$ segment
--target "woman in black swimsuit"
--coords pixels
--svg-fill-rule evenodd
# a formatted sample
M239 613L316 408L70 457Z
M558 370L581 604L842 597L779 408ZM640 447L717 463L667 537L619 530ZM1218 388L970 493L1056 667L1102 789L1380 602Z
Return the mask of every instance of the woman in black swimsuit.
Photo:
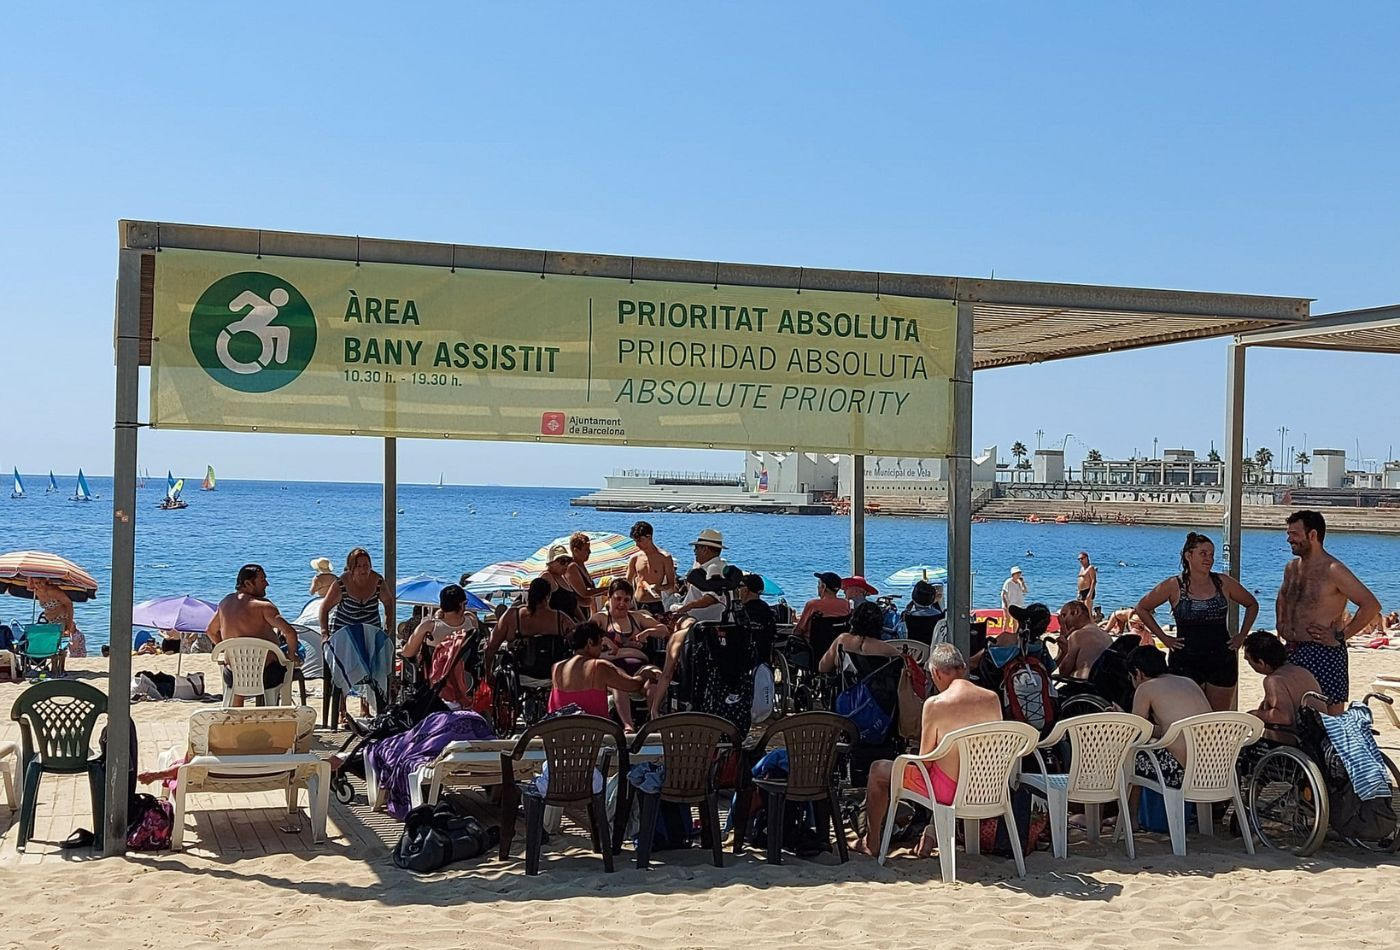
M1206 535L1189 532L1181 553L1182 573L1164 580L1138 602L1135 611L1147 629L1170 648L1169 672L1193 679L1201 685L1213 710L1232 709L1238 677L1238 650L1251 629L1259 608L1256 598L1230 575L1213 572L1214 545ZM1166 635L1155 619L1155 609L1169 601L1176 626L1175 636ZM1233 638L1229 636L1227 622L1232 605L1243 606L1244 612L1239 634Z
M566 656L565 638L575 625L572 618L548 604L553 588L546 577L537 577L529 584L525 604L512 607L503 614L495 626L484 652L484 668L488 673L492 672L495 655L502 646L522 638L531 639L529 646L537 649L526 649L527 662L521 669L521 674L548 680L554 662ZM533 641L544 636L557 638L547 643ZM537 662L529 662L532 656L538 658Z

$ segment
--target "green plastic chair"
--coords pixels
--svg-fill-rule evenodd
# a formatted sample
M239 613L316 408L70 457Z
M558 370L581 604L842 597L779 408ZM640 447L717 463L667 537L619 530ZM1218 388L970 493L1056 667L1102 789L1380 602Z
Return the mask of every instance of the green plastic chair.
M63 680L47 680L32 685L17 696L10 717L20 724L22 737L21 765L23 773L23 787L17 848L23 851L33 831L39 784L43 773L62 774L88 773L94 824L95 848L102 850L105 819L105 766L103 760L90 752L99 717L107 713L107 696L99 690L85 683Z
M21 643L17 645L17 651L24 661L26 667L33 667L37 669L46 669L51 661L63 652L62 635L63 629L61 625L50 623L28 625L25 631Z

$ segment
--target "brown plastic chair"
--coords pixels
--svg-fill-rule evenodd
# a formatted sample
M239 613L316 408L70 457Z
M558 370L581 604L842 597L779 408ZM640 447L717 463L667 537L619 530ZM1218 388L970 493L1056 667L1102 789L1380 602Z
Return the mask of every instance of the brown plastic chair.
M501 754L501 771L503 779L503 829L500 856L506 856L513 833L516 810L522 789L516 782L514 764L524 756L532 741L538 738L542 741L548 772L547 794L541 796L531 789L524 796L526 827L526 875L538 875L544 828L545 805L564 806L581 802L587 802L593 850L602 853L605 871L613 872L613 856L604 795L593 791L593 772L599 766L604 743L610 740L619 757L619 771L625 776L628 765L628 753L622 730L612 720L594 716L576 715L547 720L530 727L521 735L512 752ZM608 761L604 758L602 768L605 773Z
M725 718L705 713L675 713L648 721L634 739L631 751L634 757L654 734L661 737L665 775L661 791L654 793L641 792L622 776L625 804L620 805L615 839L620 842L633 799L640 796L641 806L636 863L639 869L647 868L652 850L659 807L662 801L686 805L687 821L691 805L699 805L702 813L704 836L712 850L715 867L723 867L723 846L719 820L718 794L715 780L721 742L726 741L734 748L740 742L737 728Z
M767 862L782 864L785 805L788 801L812 803L817 811L819 831L834 825L837 852L841 862L848 861L848 850L834 776L838 747L843 737L853 743L858 737L858 731L850 719L831 712L811 711L786 717L771 724L752 748L748 761L741 765L741 785L751 782L765 793L767 809ZM752 766L780 736L788 752L788 776L784 779L750 779ZM735 824L735 854L741 853L748 814L746 789L741 789Z

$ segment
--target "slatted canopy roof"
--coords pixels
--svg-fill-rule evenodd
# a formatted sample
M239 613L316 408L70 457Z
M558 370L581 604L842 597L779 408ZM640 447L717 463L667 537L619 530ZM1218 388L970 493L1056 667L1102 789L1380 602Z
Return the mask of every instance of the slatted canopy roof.
M122 224L123 247L154 251L171 247L276 256L288 256L576 275L855 292L955 300L972 304L974 319L974 368L983 369L1032 363L1189 340L1236 335L1308 321L1310 300L1302 298L1241 295L1087 285L708 262L402 241L125 220ZM149 365L154 262L152 253L141 260L141 365Z
M1345 352L1400 353L1400 304L1384 307L1349 311L1323 315L1310 319L1304 326L1290 326L1242 334L1238 341L1241 345L1323 350Z

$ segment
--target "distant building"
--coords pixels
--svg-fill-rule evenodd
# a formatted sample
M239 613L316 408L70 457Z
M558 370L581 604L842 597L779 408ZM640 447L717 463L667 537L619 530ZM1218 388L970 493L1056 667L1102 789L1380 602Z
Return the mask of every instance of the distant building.
M947 459L940 457L917 458L903 457L865 456L864 462L866 496L894 496L917 497L928 495L946 494L948 481ZM997 446L985 448L982 454L972 460L972 479L974 484L994 482L996 478L997 466ZM838 496L848 498L851 494L854 469L852 456L839 456Z
M1081 467L1081 480L1088 484L1111 486L1153 486L1212 487L1223 485L1223 462L1215 462L1196 458L1194 450L1180 449L1165 449L1160 459L1103 460L1099 461L1083 460Z
M826 493L837 491L838 457L819 453L751 451L747 453L745 478L748 490L788 494Z

